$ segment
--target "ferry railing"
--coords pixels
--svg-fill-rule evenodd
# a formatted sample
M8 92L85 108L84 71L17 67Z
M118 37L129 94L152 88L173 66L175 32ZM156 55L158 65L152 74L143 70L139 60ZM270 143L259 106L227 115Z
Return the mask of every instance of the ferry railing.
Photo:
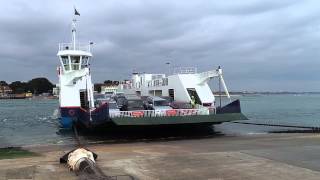
M77 50L90 52L91 51L91 47L90 44L80 43L76 43L74 48L74 44L72 43L59 43L59 51L68 50Z
M132 117L138 118L147 117L161 117L180 116L185 116L204 115L214 114L216 113L215 108L203 108L199 109L178 109L158 110L142 110L128 111L110 112L109 116L111 117L109 118L113 118Z
M162 78L160 79L155 79L147 82L147 87L154 87L163 86L167 86L168 84L168 78Z
M206 79L210 77L218 77L219 76L219 72L218 74L217 70L210 70L212 71L208 71L199 73L199 77L202 79Z
M176 67L178 68L174 68L174 73L172 74L196 74L197 72L197 68L193 67Z

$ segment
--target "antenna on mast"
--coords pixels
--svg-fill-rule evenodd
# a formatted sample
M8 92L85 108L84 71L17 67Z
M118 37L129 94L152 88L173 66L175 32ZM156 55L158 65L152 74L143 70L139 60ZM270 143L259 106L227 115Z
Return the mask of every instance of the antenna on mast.
M72 21L72 37L73 49L76 50L76 23L77 21L76 17L77 15L80 16L80 14L76 9L74 5L74 17Z

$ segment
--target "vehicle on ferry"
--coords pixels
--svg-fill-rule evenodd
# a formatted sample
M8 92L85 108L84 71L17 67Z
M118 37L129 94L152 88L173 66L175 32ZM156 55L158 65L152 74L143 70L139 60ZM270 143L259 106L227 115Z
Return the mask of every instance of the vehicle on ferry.
M170 102L167 100L163 98L156 96L151 96L147 97L144 104L145 104L145 109L150 110L169 110L173 108L170 106Z
M120 108L119 108L117 103L115 103L117 102L112 100L106 103L108 103L109 110L109 114L111 114L115 116L118 115L120 115Z
M131 95L127 95L126 98L125 102L122 107L122 111L138 111L145 110L145 109L143 101L140 96L129 94Z
M184 102L174 101L170 103L170 106L174 109L191 109L193 108L191 104L192 103L186 102Z

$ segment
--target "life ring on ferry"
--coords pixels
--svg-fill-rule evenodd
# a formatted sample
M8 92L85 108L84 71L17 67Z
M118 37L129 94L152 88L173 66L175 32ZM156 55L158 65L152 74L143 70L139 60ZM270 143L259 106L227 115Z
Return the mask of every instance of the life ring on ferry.
M176 116L177 115L177 111L173 109L171 110L166 110L166 116Z
M75 114L75 110L74 109L70 109L68 112L68 113L70 116L74 116Z
M143 117L144 116L144 112L142 111L134 111L133 113L132 111L132 116L135 117Z

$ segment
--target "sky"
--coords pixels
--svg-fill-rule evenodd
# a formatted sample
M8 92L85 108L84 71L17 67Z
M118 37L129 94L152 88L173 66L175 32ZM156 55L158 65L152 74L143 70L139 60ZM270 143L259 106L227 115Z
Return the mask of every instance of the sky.
M57 55L58 43L71 41L71 21L73 17L73 6L82 14L78 17L77 38L82 42L94 42L91 66L93 81L97 83L108 79L115 80L128 79L133 71L151 73L163 73L172 72L174 67L197 67L198 71L206 71L222 67L225 80L229 89L235 91L247 90L252 91L320 91L320 77L318 73L320 69L320 1L316 0L243 0L239 1L203 0L132 0L128 1L112 0L97 0L93 1L83 0L57 0L53 1L33 0L0 0L0 80L13 81L27 81L36 77L46 77L51 81L57 84L58 80L56 69L59 64ZM212 80L210 84L216 88L217 80ZM170 65L165 64L170 61Z

